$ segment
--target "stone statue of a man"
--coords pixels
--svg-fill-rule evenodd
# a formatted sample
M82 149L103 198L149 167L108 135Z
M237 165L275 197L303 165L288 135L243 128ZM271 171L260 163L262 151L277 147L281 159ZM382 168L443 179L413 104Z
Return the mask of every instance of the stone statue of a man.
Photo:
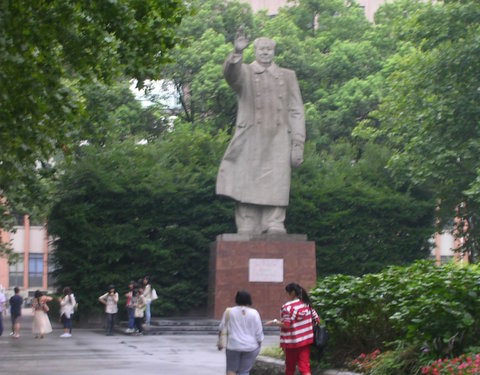
M267 233L286 233L284 222L289 199L291 168L299 166L303 160L303 149L305 138L305 125L303 104L296 76L294 71L278 67L273 62L275 41L265 38L259 38L254 41L255 62L246 65L242 61L242 54L249 41L240 29L235 36L233 53L228 56L223 67L223 74L230 87L237 93L238 107L235 132L220 165L217 177L216 190L217 194L227 196L236 200L236 224L238 233L256 234Z

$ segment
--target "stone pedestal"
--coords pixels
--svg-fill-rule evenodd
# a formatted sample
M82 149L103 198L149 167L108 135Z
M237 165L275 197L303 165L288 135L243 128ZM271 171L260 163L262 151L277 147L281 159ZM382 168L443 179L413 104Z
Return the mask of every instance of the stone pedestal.
M262 320L279 318L280 307L288 300L284 286L291 282L296 282L308 290L314 287L316 279L316 268L315 245L313 241L307 241L306 235L287 234L281 235L256 235L225 234L217 236L216 242L211 243L210 254L209 281L208 312L211 318L220 319L226 307L235 306L235 295L238 290L247 290L252 296L253 307L259 311Z

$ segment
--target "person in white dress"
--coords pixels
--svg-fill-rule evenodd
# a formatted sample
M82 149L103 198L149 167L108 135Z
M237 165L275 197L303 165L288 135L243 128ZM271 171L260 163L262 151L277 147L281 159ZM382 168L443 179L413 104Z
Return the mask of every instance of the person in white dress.
M145 325L149 327L151 320L151 311L150 307L152 300L152 287L151 283L150 278L149 276L145 276L143 280L143 295L145 299Z
M32 331L36 338L44 338L44 335L52 332L52 327L48 315L49 308L47 302L51 301L52 297L44 295L41 291L37 290L34 295L32 307L33 311L33 316Z

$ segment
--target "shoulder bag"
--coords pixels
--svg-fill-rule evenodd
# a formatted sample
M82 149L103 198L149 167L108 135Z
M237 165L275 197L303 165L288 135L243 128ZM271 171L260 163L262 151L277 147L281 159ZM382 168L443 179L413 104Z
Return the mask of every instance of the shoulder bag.
M228 307L225 311L225 319L224 324L218 336L217 345L218 350L222 350L222 349L226 348L227 344L228 335L227 326L229 314L229 309Z
M329 337L329 333L325 325L321 325L317 323L312 314L312 325L314 337L313 340L313 345L322 352L326 349L328 343Z

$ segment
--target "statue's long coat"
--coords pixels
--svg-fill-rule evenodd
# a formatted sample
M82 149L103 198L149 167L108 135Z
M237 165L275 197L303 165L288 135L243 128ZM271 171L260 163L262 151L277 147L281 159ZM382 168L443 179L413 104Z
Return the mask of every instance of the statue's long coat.
M223 72L225 79L237 94L238 108L235 132L222 160L217 176L216 193L230 197L242 203L277 206L288 206L289 198L291 167L291 147L293 142L303 145L305 138L305 125L303 104L296 76L294 71L278 67L274 64L266 68L256 62L249 64L243 64L241 54L231 54L224 63Z

